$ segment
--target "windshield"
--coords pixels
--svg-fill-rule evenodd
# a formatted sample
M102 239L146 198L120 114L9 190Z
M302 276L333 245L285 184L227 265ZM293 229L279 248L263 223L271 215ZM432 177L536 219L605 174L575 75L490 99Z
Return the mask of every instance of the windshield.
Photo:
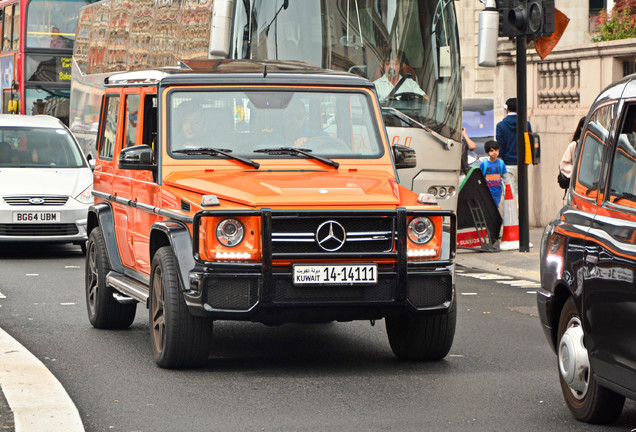
M75 168L85 166L80 151L71 136L65 129L43 128L21 128L0 127L0 167L35 167L58 168Z
M75 36L80 8L88 4L95 2L97 0L31 0L28 5L26 21L26 44L28 48L39 48L72 49Z
M230 56L234 58L304 60L324 68L343 70L363 76L376 83L376 90L383 105L393 107L447 137L459 140L461 124L461 73L456 19L452 0L325 0L321 1L289 0L286 9L284 0L244 0L235 2L234 25L230 46Z
M27 114L44 114L53 116L59 118L63 123L68 124L69 118L69 90L55 89L49 89L42 86L38 88L27 88L25 91L25 110Z
M384 153L378 126L372 113L371 93L261 91L250 91L221 91L198 92L172 91L169 97L169 122L171 126L169 136L169 148L174 158L195 158L224 157L208 150L208 154L181 152L173 152L188 149L207 148L250 158L287 157L299 157L299 152L283 151L283 148L297 148L318 156L345 158L378 158Z

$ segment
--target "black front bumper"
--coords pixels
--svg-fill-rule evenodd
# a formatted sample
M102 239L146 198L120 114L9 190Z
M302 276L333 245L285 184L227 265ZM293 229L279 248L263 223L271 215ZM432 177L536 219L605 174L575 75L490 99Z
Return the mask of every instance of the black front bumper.
M379 264L377 268L377 283L360 285L295 285L293 281L293 266L273 266L274 260L324 262L326 255L314 253L278 253L273 251L271 240L262 242L263 257L261 263L233 263L211 262L202 260L197 250L200 218L208 216L230 216L257 215L262 218L262 239L271 239L272 217L293 213L303 217L325 213L317 211L273 211L266 209L250 212L230 212L202 211L195 216L193 226L193 251L197 266L189 275L189 284L183 295L192 314L217 319L280 323L285 322L309 322L377 319L396 314L443 313L450 308L454 296L455 214L449 211L429 210L408 211L408 215L441 216L449 220L450 238L449 251L445 259L430 261L407 261L407 243L396 239L406 239L407 213L405 209L399 208L393 211L369 211L362 214L395 218L395 249L385 252L330 253L328 257L332 264L342 259L342 263L369 263L393 260L396 264ZM329 217L338 217L339 212L329 212Z

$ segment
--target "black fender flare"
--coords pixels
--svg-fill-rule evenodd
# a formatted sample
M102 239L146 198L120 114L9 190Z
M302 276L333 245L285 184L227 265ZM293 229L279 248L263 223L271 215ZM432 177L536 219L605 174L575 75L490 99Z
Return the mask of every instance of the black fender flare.
M194 269L196 265L193 254L193 247L191 234L188 228L184 223L176 221L163 221L157 222L152 225L150 236L150 257L151 262L156 252L160 247L169 246L173 250L177 263L182 291L187 291L190 285L189 280L189 272Z
M104 202L90 206L88 211L87 230L88 236L94 228L99 226L102 230L102 232L105 242L109 263L111 269L119 273L124 273L124 267L120 256L115 233L115 226L113 212L110 203Z

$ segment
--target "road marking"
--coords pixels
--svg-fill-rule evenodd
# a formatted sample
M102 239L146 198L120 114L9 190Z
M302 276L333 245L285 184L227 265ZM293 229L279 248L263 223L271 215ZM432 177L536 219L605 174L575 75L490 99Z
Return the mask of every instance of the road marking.
M532 281L524 280L502 280L496 282L500 284L505 284L509 285L513 287L524 288L529 288L540 287L540 284L536 282Z
M52 430L70 432L83 432L84 428L77 409L64 388L44 364L2 329L0 329L0 380L5 397L13 413L16 431L48 431Z
M25 276L31 277L35 276L39 276L39 274L25 274Z
M461 295L466 296L477 296L478 294L479 293L472 292L469 292L465 293L461 293Z
M79 269L80 267L81 266L72 265L68 265L64 267L67 269Z
M0 299L6 299L6 296L0 292Z
M483 280L512 280L513 278L509 276L493 274L491 273L466 273L462 275L465 276Z
M541 284L537 282L523 279L516 279L510 276L496 274L490 273L464 273L460 275L462 276L469 277L482 280L489 281L494 281L499 284L503 284L508 285L515 288L527 289L534 288L540 288ZM528 294L536 294L536 291L527 291ZM472 295L470 294L462 294L465 295Z
M75 305L77 304L75 303L60 303L60 305L64 306Z

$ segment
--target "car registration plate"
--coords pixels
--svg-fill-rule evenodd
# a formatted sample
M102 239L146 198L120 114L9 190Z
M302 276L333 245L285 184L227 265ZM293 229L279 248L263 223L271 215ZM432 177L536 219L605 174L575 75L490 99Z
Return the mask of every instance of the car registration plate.
M61 221L60 212L45 212L38 211L34 212L13 212L13 223L58 223Z
M377 283L377 264L356 264L354 265L294 265L293 270L293 280L295 285L322 284L362 284Z

